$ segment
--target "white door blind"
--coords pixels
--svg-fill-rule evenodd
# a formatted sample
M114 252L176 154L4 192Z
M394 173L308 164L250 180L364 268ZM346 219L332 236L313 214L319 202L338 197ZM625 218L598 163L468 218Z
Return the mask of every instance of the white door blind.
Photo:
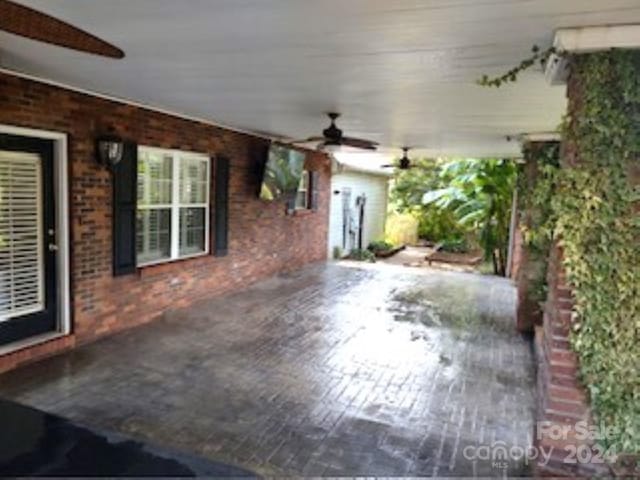
M26 153L0 151L0 322L16 317L43 310L44 305L41 192L41 161L38 155Z

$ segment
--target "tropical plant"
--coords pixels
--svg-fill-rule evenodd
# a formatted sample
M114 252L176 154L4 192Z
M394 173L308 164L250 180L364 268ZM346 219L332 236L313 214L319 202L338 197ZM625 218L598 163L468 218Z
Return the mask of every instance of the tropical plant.
M453 242L464 242L467 234L467 228L460 225L451 211L439 208L434 205L427 205L422 202L422 198L425 192L446 187L445 180L439 175L444 161L433 159L417 159L413 161L414 168L410 170L397 170L390 196L390 205L395 212L414 216L418 222L417 234L419 238L436 243L448 241Z
M441 209L451 211L461 226L467 227L477 233L479 243L485 252L485 259L493 262L494 274L505 275L506 267L512 199L517 169L511 160L503 159L454 159L444 164L439 175L447 187L431 190L424 194L422 201L425 205L434 205Z

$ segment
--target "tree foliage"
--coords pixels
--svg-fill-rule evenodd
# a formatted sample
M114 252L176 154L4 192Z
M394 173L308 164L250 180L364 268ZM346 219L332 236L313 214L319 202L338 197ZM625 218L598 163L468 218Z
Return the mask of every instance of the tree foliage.
M457 243L464 242L469 230L458 223L456 218L450 210L440 208L434 205L427 205L422 202L422 198L425 192L445 187L447 180L440 176L441 171L444 161L433 159L420 159L413 161L414 167L410 170L397 170L394 185L391 191L391 203L395 211L406 214L411 214L418 220L418 234L420 238L436 243L446 242Z
M392 191L392 202L397 210L414 214L420 221L419 231L421 238L449 244L464 245L469 237L483 248L487 260L493 261L495 273L505 275L512 197L515 179L515 166L510 160L494 159L465 159L433 160L425 159L414 162L415 168L399 173Z
M506 268L512 199L516 175L515 165L510 159L454 159L441 166L440 178L449 186L429 191L422 197L423 204L434 205L453 214L458 224L477 234L477 239L484 252L486 260L492 260L495 274L505 275Z

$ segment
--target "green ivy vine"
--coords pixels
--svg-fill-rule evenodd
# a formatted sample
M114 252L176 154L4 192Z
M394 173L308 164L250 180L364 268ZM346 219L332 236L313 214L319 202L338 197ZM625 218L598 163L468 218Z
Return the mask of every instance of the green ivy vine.
M581 379L588 390L596 420L613 429L614 435L607 443L619 452L636 454L640 452L640 52L615 50L576 56L572 60L572 87L580 90L579 101L571 102L564 133L567 151L565 161L558 177L552 203L554 231L563 249L567 278L574 291L577 317L572 334L572 346L579 356Z
M545 301L547 293L547 261L551 249L555 219L552 207L552 199L555 192L559 174L560 146L559 142L545 142L533 144L525 144L523 151L525 162L519 166L518 179L518 207L520 214L520 226L523 236L523 241L529 253L529 263L533 271L529 272L530 278L529 288L527 295L535 304L541 304ZM531 168L535 169L534 173L526 170Z
M492 78L487 75L483 75L476 83L482 86L489 87L494 87L498 88L505 84L517 81L519 75L523 72L537 64L540 64L544 68L550 56L557 53L555 47L551 47L542 51L538 46L532 46L532 53L529 57L522 60L519 64L503 74Z

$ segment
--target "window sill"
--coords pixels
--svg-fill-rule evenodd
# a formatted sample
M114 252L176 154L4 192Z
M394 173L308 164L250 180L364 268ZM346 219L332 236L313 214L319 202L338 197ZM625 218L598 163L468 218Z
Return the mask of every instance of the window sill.
M294 211L294 216L300 216L302 217L310 215L316 212L310 209L298 209Z
M138 274L143 277L149 273L153 272L162 271L163 269L170 268L174 267L177 263L187 262L191 260L201 259L202 258L212 256L211 252L204 252L196 254L178 258L174 259L164 260L142 264L136 267Z

